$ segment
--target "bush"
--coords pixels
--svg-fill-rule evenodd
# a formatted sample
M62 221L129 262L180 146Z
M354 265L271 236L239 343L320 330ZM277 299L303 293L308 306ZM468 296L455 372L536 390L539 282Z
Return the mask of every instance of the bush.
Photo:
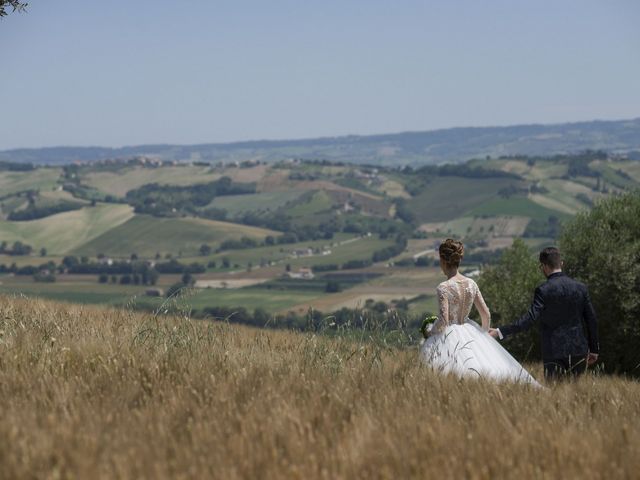
M31 265L27 265L20 268L15 271L16 275L34 275L38 273L39 271L38 267Z
M82 208L82 204L74 202L63 201L54 205L46 206L39 206L31 205L27 208L23 210L12 211L8 216L8 220L15 221L27 221L47 217L59 213L76 210Z
M155 270L159 273L166 274L181 274L186 272L189 273L204 273L206 270L206 265L195 262L187 265L182 263L175 259L171 259L170 261L166 262L157 263L155 266Z
M181 280L182 284L186 286L191 286L195 284L195 280L191 274L192 273L186 272L182 275Z
M597 316L601 350L601 359L606 370L612 372L624 372L640 376L640 302L640 190L601 201L591 211L578 214L563 230L560 241L566 273L587 284Z
M35 282L48 283L52 283L56 282L56 277L53 273L43 272L38 272L38 273L34 275L34 280Z
M415 266L420 267L426 267L433 263L432 262L432 261L429 257L425 256L420 256L415 262Z
M371 266L372 263L371 260L351 260L349 261L348 261L342 265L342 269L356 269L365 268Z
M30 255L34 249L29 245L25 244L19 241L16 241L9 250L7 242L2 242L0 245L0 254L12 255L17 256L26 255Z
M254 311L253 319L255 324L258 325L267 325L271 318L271 316L267 311L262 308L258 307Z
M491 312L493 327L512 323L527 311L532 301L535 288L544 281L544 276L539 272L537 260L522 240L516 239L511 247L503 252L497 265L487 268L478 281L478 285ZM519 359L537 360L541 359L539 330L537 326L526 332L505 339L504 346L515 356Z
M389 307L386 303L382 301L378 301L373 305L372 310L378 313L383 313L387 311Z
M409 206L409 204L406 199L402 198L395 199L396 211L396 217L404 222L409 224L413 224L416 220L415 215Z
M311 269L312 269L313 272L322 272L339 270L339 265L335 264L321 264L319 265L312 265Z
M339 283L335 281L328 281L325 288L325 292L330 293L336 293L341 291L341 287Z
M158 216L174 216L178 214L198 214L198 208L206 207L215 198L219 196L255 193L256 187L254 183L235 183L228 177L223 177L215 181L207 183L184 186L160 185L156 183L147 184L137 189L131 190L126 194L126 201L135 208L136 213L145 213ZM212 217L223 216L223 212L209 209L207 215Z
M536 218L531 219L527 226L523 235L525 237L543 237L556 238L559 236L561 228L561 223L557 216L552 215L547 218L546 221Z
M248 249L255 248L260 245L256 240L249 237L244 236L239 239L229 239L222 242L218 248L218 251L232 250L241 249Z
M407 245L407 239L402 235L398 235L395 244L376 251L372 255L372 262L378 262L385 261L394 257L401 254L405 249Z

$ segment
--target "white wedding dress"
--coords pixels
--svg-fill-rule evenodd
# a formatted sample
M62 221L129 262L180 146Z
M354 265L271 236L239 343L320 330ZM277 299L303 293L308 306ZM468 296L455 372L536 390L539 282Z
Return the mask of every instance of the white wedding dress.
M490 379L501 381L512 381L539 385L537 381L491 336L487 332L490 320L490 314L477 284L471 279L461 275L457 275L437 286L439 309L438 319L432 327L430 336L421 344L420 352L421 360L434 369L443 373L452 373L462 376ZM485 329L467 317L474 303L479 312Z

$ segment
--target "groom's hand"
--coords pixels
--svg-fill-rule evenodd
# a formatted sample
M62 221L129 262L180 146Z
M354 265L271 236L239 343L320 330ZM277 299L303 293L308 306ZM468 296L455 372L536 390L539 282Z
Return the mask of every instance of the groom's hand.
M496 339L500 338L499 337L498 329L490 328L488 332L490 336L491 336Z
M597 362L598 358L598 354L589 352L587 358L587 365L592 365Z

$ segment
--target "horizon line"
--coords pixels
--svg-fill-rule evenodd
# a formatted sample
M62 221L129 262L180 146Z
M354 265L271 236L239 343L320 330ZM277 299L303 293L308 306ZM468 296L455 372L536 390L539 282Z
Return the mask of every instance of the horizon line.
M167 146L183 147L206 146L229 146L245 144L269 142L275 143L282 142L297 142L327 140L353 137L358 138L394 135L429 133L434 133L448 130L483 129L528 127L549 127L604 122L604 123L640 121L640 116L629 118L603 119L597 118L589 120L584 120L544 123L538 122L501 125L496 124L479 126L473 125L446 127L422 130L407 130L392 132L384 132L360 134L346 133L348 134L317 136L307 136L295 138L264 138L240 140L209 142L180 143L160 142L155 143L145 142L141 143L115 146L68 144L32 147L18 147L1 149L0 153L6 153L20 151L51 149L63 149L68 148L89 149L94 148L116 150L131 148Z

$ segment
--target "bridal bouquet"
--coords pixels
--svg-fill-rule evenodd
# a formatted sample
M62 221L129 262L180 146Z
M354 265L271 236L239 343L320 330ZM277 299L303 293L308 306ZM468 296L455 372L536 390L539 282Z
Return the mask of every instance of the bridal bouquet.
M422 322L420 330L425 340L428 336L433 327L434 322L436 321L438 317L434 315L433 315L426 317Z

